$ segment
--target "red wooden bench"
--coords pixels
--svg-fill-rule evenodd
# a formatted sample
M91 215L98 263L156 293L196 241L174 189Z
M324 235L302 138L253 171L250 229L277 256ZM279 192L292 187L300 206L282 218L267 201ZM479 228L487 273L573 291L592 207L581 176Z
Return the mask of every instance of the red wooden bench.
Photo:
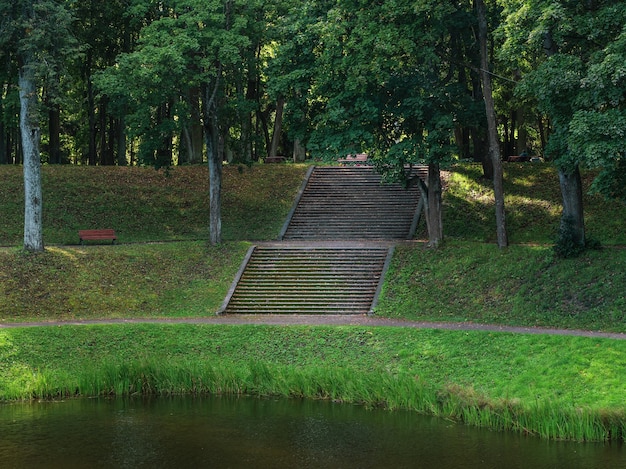
M79 230L78 232L81 246L85 240L106 240L111 239L114 245L117 238L115 231L112 229L98 229L96 230Z

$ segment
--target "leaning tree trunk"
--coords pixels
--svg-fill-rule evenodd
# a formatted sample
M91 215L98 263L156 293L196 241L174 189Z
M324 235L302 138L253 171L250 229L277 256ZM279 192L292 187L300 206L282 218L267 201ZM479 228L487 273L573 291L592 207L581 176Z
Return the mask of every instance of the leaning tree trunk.
M493 180L496 214L496 220L497 240L499 248L505 248L508 244L508 239L506 230L502 163L500 155L494 102L492 93L491 78L489 71L489 66L487 46L487 21L484 0L476 0L479 28L479 35L481 62L481 71L488 128L490 158L493 168Z
M20 128L22 140L25 200L24 223L24 248L29 251L37 252L44 251L42 227L42 194L40 148L40 131L37 110L38 106L36 89L33 76L26 61L27 65L21 67L19 74L20 120Z

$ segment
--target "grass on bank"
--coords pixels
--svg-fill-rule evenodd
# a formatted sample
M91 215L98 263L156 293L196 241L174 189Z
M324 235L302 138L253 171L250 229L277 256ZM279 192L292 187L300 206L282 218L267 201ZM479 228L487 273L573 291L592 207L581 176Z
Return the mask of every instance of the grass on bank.
M511 246L504 251L491 244L449 241L441 250L427 250L414 246L398 246L386 278L383 291L376 313L382 316L424 321L472 322L524 326L533 326L626 332L626 249L606 249L588 252L576 259L557 259L549 246Z
M127 324L104 326L66 326L50 328L20 328L0 330L0 399L53 398L83 395L129 395L145 393L163 395L204 392L329 399L391 409L407 409L500 430L510 430L550 438L596 441L623 439L626 434L626 411L623 400L626 389L626 341L556 336L520 335L505 333L354 327L307 327Z
M562 208L562 201L557 171L549 164L504 163L504 187L507 233L512 244L526 243L535 244L553 244L557 236ZM444 212L444 232L447 237L467 241L496 242L494 195L492 183L481 178L482 172L480 164L455 165L450 172L450 178L443 196ZM626 231L623 226L626 221L626 204L607 200L601 196L589 194L589 188L594 176L593 172L583 172L585 222L587 235L605 245L626 245Z

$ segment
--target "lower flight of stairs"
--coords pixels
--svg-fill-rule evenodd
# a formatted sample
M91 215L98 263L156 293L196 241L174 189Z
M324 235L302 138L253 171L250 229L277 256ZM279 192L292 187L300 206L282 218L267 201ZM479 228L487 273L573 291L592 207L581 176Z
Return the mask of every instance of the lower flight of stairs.
M251 314L367 314L372 309L386 263L390 257L390 248L383 246L354 246L346 245L324 246L291 246L285 245L259 246L252 248L224 303L222 313Z

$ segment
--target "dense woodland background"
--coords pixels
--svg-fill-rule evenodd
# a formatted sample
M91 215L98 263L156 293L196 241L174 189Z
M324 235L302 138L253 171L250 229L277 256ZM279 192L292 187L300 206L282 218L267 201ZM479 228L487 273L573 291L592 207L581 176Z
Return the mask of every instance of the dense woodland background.
M578 167L597 169L598 176L590 188L614 199L626 197L626 111L626 6L622 0L378 0L166 0L0 0L0 83L0 164L21 164L29 153L49 164L168 166L225 160L237 163L252 163L278 154L300 161L308 157L332 159L348 153L367 152L386 168L403 168L407 162L446 166L460 159L482 162L485 177L493 178L493 161L489 158L486 103L493 96L501 158L520 154L539 155L559 167L565 214L577 219L571 225L583 224ZM486 56L481 57L480 24L487 24ZM484 93L486 65L492 93Z

